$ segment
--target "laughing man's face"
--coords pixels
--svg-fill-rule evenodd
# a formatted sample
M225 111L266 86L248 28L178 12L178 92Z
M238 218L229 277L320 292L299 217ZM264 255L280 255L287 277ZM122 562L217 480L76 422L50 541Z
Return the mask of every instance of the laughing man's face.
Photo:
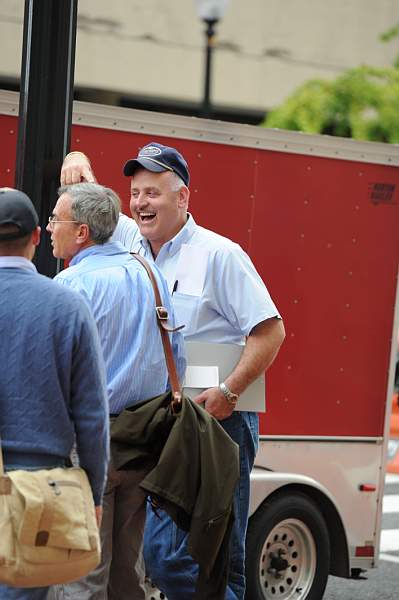
M133 176L131 182L131 191L130 210L143 236L150 242L153 253L157 255L162 245L173 238L184 225L187 217L187 209L189 192L185 185L177 191L176 178L173 172L168 171L156 173L140 168Z

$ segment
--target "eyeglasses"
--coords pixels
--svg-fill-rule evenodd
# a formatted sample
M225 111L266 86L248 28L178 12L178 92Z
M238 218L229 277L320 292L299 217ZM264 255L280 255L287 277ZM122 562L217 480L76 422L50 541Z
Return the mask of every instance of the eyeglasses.
M73 220L58 220L55 215L51 215L50 217L49 215L48 223L50 230L53 230L55 224L58 223L80 223L79 221Z

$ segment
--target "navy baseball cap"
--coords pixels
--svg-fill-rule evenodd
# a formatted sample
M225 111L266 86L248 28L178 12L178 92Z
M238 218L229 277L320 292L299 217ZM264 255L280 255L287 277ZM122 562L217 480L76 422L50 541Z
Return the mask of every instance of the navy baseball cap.
M182 179L186 186L188 186L190 177L187 163L182 155L175 148L162 145L156 142L151 142L142 148L136 158L128 160L124 166L123 172L125 176L132 176L138 168L144 168L150 171L158 173L169 170L176 173Z
M0 226L5 225L13 225L17 227L19 231L4 233L0 233L0 240L11 240L23 237L33 232L38 225L38 216L32 202L26 194L18 190L11 188L0 188Z

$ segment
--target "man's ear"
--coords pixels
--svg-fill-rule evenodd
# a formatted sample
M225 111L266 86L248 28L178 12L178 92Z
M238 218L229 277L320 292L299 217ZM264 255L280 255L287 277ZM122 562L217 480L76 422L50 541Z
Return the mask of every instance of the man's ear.
M189 189L185 186L182 186L179 191L178 207L181 208L188 208L190 193Z
M77 235L76 242L76 243L80 245L85 244L90 241L90 230L88 225L84 223L83 223L79 225L79 231Z
M31 238L32 243L34 246L38 246L40 242L41 233L41 229L38 225L32 233Z

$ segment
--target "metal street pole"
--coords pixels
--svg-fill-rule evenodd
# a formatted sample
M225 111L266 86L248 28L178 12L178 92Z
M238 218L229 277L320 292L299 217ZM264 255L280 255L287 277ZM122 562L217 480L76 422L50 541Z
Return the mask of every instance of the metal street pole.
M198 15L206 26L205 33L206 37L205 56L205 65L204 92L200 111L200 115L208 118L212 116L211 88L212 80L212 59L215 42L215 28L217 24L222 18L226 10L230 0L194 0L197 10Z
M59 184L59 173L63 158L69 149L72 112L77 12L77 0L25 0L24 28L19 111L19 122L16 164L15 187L25 192L32 200L38 213L42 234L41 242L35 257L36 266L41 273L51 276L55 274L58 262L53 258L49 237L44 230L57 198L56 190Z
M218 21L214 19L212 20L205 20L206 28L205 32L206 38L205 67L204 92L203 100L202 104L201 115L206 118L210 118L212 113L211 106L211 87L212 65L212 59L215 36L215 27Z

